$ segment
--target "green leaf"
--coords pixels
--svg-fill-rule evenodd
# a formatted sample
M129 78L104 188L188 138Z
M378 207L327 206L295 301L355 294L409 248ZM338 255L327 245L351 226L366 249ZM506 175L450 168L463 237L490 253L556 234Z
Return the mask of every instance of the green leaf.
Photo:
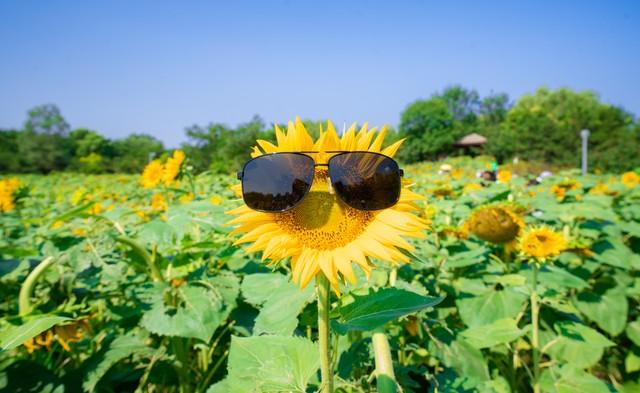
M260 307L260 312L255 321L253 335L259 335L263 333L281 335L291 335L298 324L298 316L307 303L314 297L313 285L309 285L303 290L297 285L289 281L286 276L276 273L262 273L245 276L241 288L244 297L250 304Z
M593 292L584 292L579 294L574 300L576 307L589 319L594 322L601 328L613 336L619 335L624 329L626 324L628 311L628 302L623 287L617 287L611 289L600 295Z
M300 337L265 336L242 338L234 336L231 341L228 364L228 377L208 390L208 393L219 393L231 391L238 393L269 392L294 392L305 393L310 378L315 374L319 366L319 352L316 344L311 341ZM228 390L231 386L232 390Z
M168 245L173 244L176 233L172 226L160 220L153 220L142 225L137 237L140 242L148 244Z
M610 391L604 382L592 375L582 370L566 365L560 369L556 367L544 371L541 377L541 386L544 391L559 393L609 393Z
M348 331L353 330L372 330L388 322L398 318L426 308L435 306L445 298L439 296L439 298L424 296L408 291L395 288L384 288L363 296L357 296L353 295L355 300L349 304L341 306L336 310L340 316L340 321L332 321L332 325L340 334L344 334Z
M522 336L525 332L517 327L517 323L515 319L508 318L499 320L491 324L467 329L460 333L463 338L472 346L479 349L492 347L499 344L509 343Z
M54 326L63 322L70 321L70 318L52 315L41 315L29 319L28 321L21 325L17 326L13 326L0 332L0 347L3 352L14 348Z
M625 368L627 373L631 373L640 370L640 348L634 347L628 353L625 359Z
M554 343L549 346L548 353L551 357L562 362L568 363L576 367L585 368L591 367L598 362L604 353L604 349L615 344L609 340L604 336L588 326L569 321L555 323L555 329L559 335Z
M88 392L94 391L100 380L114 364L130 356L135 355L139 357L150 357L156 350L147 346L144 342L146 338L131 332L126 335L120 336L114 339L108 347L102 349L96 356L91 358L88 362L88 371L83 383L83 389Z
M621 240L609 238L609 239L601 241L593 245L592 248L596 254L593 258L602 263L627 270L632 266L638 265L640 257L632 252Z
M545 266L544 270L540 271L538 278L540 283L544 286L560 290L563 290L567 288L572 288L580 290L587 287L588 283L582 279L568 272L564 269L553 265Z
M527 295L517 291L511 287L507 287L501 290L492 289L483 295L471 297L461 298L457 299L458 310L462 319L467 326L472 327L477 327L493 323L501 319L510 318L514 318L520 312L527 297Z
M482 263L487 259L486 256L488 249L485 247L479 247L466 251L456 252L449 256L443 266L448 269L451 268L459 268L478 264Z
M637 320L628 324L626 329L626 333L629 339L637 345L640 346L640 319L637 319Z
M481 351L473 346L461 337L459 337L444 349L444 363L449 366L455 369L458 375L467 378L472 381L475 386L490 379L490 375L488 369L487 362Z
M200 282L208 286L198 286L199 281L174 289L163 283L157 283L147 293L151 308L144 313L140 324L151 332L159 335L197 338L206 342L210 340L215 331L227 318L234 307L238 291L237 278L234 285L230 277L215 277L208 282Z

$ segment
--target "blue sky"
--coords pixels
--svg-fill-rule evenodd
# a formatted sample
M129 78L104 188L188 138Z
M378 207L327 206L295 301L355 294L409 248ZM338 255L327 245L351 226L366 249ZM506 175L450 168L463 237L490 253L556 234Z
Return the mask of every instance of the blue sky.
M76 2L66 1L4 1L0 3L0 128L22 126L28 109L42 103L56 103L72 127L88 127L115 138L139 131L157 136L172 148L185 140L184 127L216 121L234 125L258 113L268 122L283 122L297 115L309 119L332 118L337 124L354 121L397 125L402 110L412 101L456 83L478 90L481 95L504 91L514 99L541 86L594 90L606 101L640 115L640 1L546 1L514 2L356 1L352 2L268 1L252 2L140 1Z

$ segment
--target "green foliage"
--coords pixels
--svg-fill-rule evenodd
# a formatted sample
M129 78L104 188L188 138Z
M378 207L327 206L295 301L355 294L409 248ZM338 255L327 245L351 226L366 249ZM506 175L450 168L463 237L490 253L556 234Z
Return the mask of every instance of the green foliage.
M24 323L18 326L5 327L3 331L0 334L0 349L6 351L14 348L45 331L53 326L70 320L69 318L52 315L40 315L29 319Z
M336 311L339 316L338 320L334 321L334 328L343 335L348 331L363 331L372 330L400 317L404 316L429 307L434 307L444 299L419 295L410 291L393 288L386 288L359 296L354 294L352 302L340 306Z
M275 336L246 337L233 337L231 343L228 368L229 372L228 377L223 381L209 389L207 393L220 393L232 391L240 393L263 392L290 392L305 393L310 379L318 369L320 364L317 345L309 340L299 337Z

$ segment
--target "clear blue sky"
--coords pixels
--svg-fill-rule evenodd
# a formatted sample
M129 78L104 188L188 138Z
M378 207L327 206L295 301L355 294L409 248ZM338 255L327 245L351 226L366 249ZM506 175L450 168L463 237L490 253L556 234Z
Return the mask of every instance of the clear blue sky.
M28 109L42 103L56 103L72 127L88 127L114 138L141 131L159 137L171 148L185 140L184 127L214 121L235 125L258 113L268 122L283 122L297 115L309 119L331 118L337 123L368 120L371 124L398 124L401 111L412 101L456 83L476 89L483 95L493 92L507 92L512 99L543 86L595 90L606 101L640 115L640 1L601 1L461 2L393 1L367 2L291 1L221 2L171 1L15 1L0 2L0 128L22 126Z

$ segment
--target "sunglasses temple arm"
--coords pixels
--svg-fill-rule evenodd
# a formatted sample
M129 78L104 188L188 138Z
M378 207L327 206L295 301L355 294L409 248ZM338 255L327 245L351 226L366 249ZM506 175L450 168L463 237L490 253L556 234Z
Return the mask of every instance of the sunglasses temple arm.
M404 177L404 171L403 169L399 169L399 173L400 177Z
M242 180L243 175L243 171L238 171L236 174L238 180Z

